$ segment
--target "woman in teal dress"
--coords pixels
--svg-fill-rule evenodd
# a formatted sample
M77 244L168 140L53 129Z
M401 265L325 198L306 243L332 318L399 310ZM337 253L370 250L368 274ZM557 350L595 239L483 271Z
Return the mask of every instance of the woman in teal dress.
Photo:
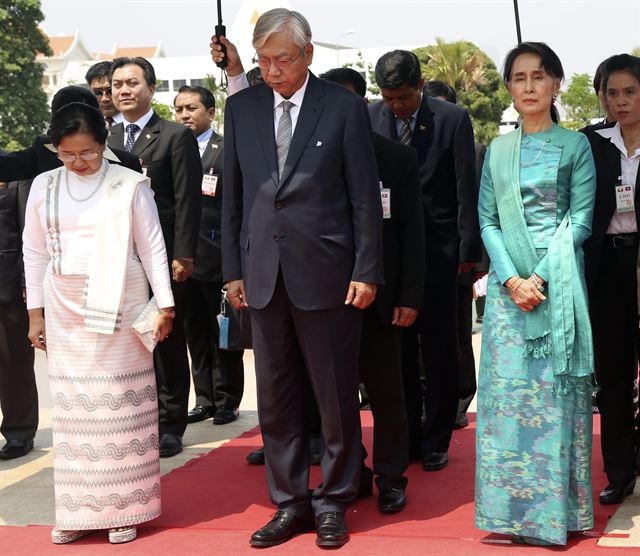
M582 244L590 234L595 187L595 169L588 141L582 134L558 127L554 101L564 75L558 56L544 43L522 43L507 55L503 77L523 121L518 130L494 139L486 156L481 183L479 210L482 237L491 260L484 322L478 393L475 519L477 528L510 535L516 543L565 545L568 532L587 530L593 526L591 471L592 420L591 403L593 352L583 271Z

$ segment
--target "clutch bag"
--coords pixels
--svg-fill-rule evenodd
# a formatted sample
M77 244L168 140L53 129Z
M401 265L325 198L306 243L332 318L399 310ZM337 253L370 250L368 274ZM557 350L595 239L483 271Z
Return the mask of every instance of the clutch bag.
M155 327L159 309L154 296L147 303L141 312L131 326L134 332L143 345L152 353L158 342L157 338L153 338L152 333Z

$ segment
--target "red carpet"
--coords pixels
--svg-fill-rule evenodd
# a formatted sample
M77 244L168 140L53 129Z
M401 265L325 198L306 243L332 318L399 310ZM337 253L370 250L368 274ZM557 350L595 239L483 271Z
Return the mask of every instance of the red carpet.
M97 556L104 554L150 555L154 553L175 555L246 554L258 555L258 551L249 547L248 540L251 533L268 521L274 510L269 503L265 486L264 468L245 463L245 455L261 443L258 431L253 430L222 447L189 463L165 476L162 481L163 516L139 529L139 538L129 545L109 546L105 533L96 533L71 545L55 547L49 543L50 527L0 527L0 551L3 555L86 554ZM450 451L450 464L444 471L426 474L416 462L409 468L408 505L405 511L394 516L383 516L376 511L375 497L358 502L349 509L347 520L353 538L339 553L346 555L444 555L448 556L496 554L507 556L516 553L531 556L553 552L567 552L577 556L597 554L607 556L638 554L636 549L601 548L596 546L597 539L617 507L604 507L596 503L596 530L570 541L566 548L546 548L514 546L502 536L489 534L473 528L474 422L468 428L455 432ZM304 534L281 546L268 549L264 554L320 554L312 534ZM605 484L599 447L599 436L594 437L594 493L598 493ZM365 444L371 445L371 415L363 412ZM311 485L320 482L319 468L313 467Z

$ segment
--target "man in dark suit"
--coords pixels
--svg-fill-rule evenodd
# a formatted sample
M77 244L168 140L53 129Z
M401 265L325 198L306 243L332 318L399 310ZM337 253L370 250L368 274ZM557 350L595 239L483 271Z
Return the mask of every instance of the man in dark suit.
M24 213L30 186L30 181L8 183L0 182L0 277L0 407L2 411L2 420L0 431L7 441L0 453L0 459L11 459L23 456L33 449L33 441L38 425L38 399L34 371L34 351L27 337L29 325L24 296L24 277L22 261L22 232L24 225Z
M123 115L125 121L112 127L108 142L110 146L124 148L139 158L144 172L151 180L167 251L172 270L172 286L175 302L175 317L172 334L155 349L154 360L158 393L160 426L160 457L170 457L182 451L182 437L187 425L189 382L189 368L183 323L186 281L192 273L194 259L196 255L201 208L202 165L196 140L191 130L179 124L161 119L153 111L151 106L156 80L154 68L145 58L118 58L113 61L111 80L114 102Z
M109 128L118 123L122 122L123 117L113 103L112 92L110 81L110 77L112 65L112 61L100 61L90 67L85 76L85 79L90 90L96 97L99 103L99 108L105 119L105 123Z
M418 59L412 52L396 50L382 56L376 66L376 81L382 92L383 101L370 105L370 114L374 131L415 148L418 154L424 213L426 249L426 280L424 286L423 311L405 339L403 351L411 452L413 458L422 457L424 470L435 471L444 468L448 462L448 447L457 413L459 389L459 369L457 352L456 299L456 273L470 270L480 258L481 245L478 225L473 132L467 111L446 101L430 98L422 92L424 84ZM426 375L426 420L419 440L416 436L420 426L421 408L417 334L421 339L422 358Z
M601 442L604 464L609 483L598 497L602 504L616 504L632 493L635 485L635 465L636 457L634 411L632 391L640 354L640 337L638 326L636 265L638 261L640 220L640 173L637 168L640 154L640 59L626 54L613 56L605 61L602 84L611 114L618 123L583 130L589 140L596 165L597 182L591 236L584 244L585 268L594 341L596 376L599 388L597 402L601 417Z
M36 138L32 145L23 150L9 153L4 152L0 153L0 180L7 182L11 181L32 179L41 173L54 169L63 165L61 161L57 158L56 151L48 137L44 135ZM51 105L51 110L54 114L60 107L73 102L81 102L98 109L99 105L95 95L83 87L69 86L61 89L54 95ZM139 172L141 168L138 158L120 149L115 148L105 150L105 158L111 163L119 164Z
M266 11L256 22L253 40L265 83L239 92L227 100L225 118L225 169L223 207L223 270L233 305L251 310L260 421L265 448L267 477L270 494L278 509L273 519L250 537L252 546L275 546L310 527L313 514L316 518L317 544L322 547L337 547L349 541L343 513L357 495L361 456L357 369L362 311L374 300L377 284L382 283L381 252L381 201L366 109L361 100L343 87L316 79L308 70L313 56L310 26L301 14L284 9ZM309 450L305 413L303 368L307 369L321 416L325 448L322 459L322 484L311 493L308 486Z
M425 270L424 249L424 224L422 211L417 157L414 149L386 138L376 132L370 136L373 143L383 204L383 261L385 284L379 287L374 303L364 313L359 365L360 377L366 388L374 420L373 471L363 466L361 481L361 497L365 492L366 480L370 481L374 472L379 492L378 509L383 513L397 513L406 506L405 491L407 480L404 474L408 465L408 432L401 361L401 330L414 322L422 303ZM324 73L320 78L342 84L364 99L366 95L366 82L360 73L351 68L336 68Z
M243 351L218 350L219 328L216 316L219 312L222 286L221 227L223 161L223 139L211 127L215 114L215 98L207 88L186 85L180 88L174 102L176 121L192 130L196 136L202 161L203 175L201 187L202 210L199 238L193 273L187 282L187 304L185 318L185 331L192 362L192 374L196 396L196 405L188 414L189 423L199 422L213 415L213 423L219 425L230 423L237 418L244 385Z

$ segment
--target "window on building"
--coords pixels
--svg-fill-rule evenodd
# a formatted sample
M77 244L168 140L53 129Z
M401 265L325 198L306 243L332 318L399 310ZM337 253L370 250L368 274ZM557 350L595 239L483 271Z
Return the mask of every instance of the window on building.
M176 93L179 89L179 88L187 84L186 79L179 79L177 80L173 80L173 89Z
M190 81L190 85L193 86L205 87L205 79L201 78L197 79L191 79Z
M49 75L45 75L47 74L43 75L43 81L42 81L44 86L48 86L50 83Z
M164 80L157 80L156 83L156 91L159 92L165 92L169 91L169 85L168 81Z

